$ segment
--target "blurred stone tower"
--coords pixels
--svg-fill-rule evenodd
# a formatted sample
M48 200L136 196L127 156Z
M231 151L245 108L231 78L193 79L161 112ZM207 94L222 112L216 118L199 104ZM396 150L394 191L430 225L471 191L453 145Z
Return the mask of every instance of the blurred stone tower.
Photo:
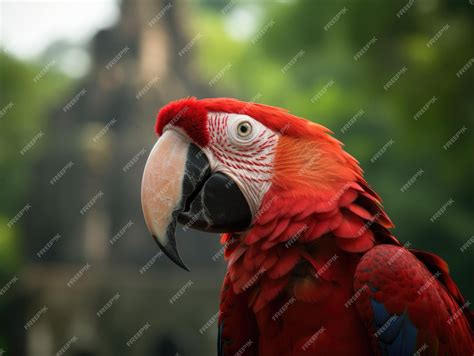
M22 280L25 300L35 300L31 306L27 301L24 309L12 311L28 319L44 305L49 309L32 330L14 330L19 346L12 354L41 356L53 354L75 336L72 355L111 355L124 354L124 343L148 317L152 320L173 319L166 307L168 295L180 287L165 265L158 284L156 273L140 276L139 269L158 252L149 238L142 219L139 197L140 181L147 155L154 141L153 120L159 108L170 100L189 95L210 96L209 87L202 83L192 69L192 54L180 55L180 51L190 41L185 26L189 17L186 2L122 0L120 20L112 27L98 32L90 44L92 68L89 74L72 88L52 112L49 129L48 154L38 165L32 203L41 207L41 215L32 215L27 225L27 233L33 237L26 247L29 265ZM176 343L169 331L154 325L155 336L126 352L135 355L148 355L163 347L155 340L164 340L167 349ZM209 304L210 296L218 294L216 284L203 282L196 299ZM121 298L113 312L98 318L97 311L116 293ZM210 250L210 240L200 242L187 235L189 240L196 240L188 248ZM214 266L201 265L212 274L203 279L211 282L222 278L215 275L215 262L208 262ZM47 253L39 257L38 252L57 234L61 235ZM202 339L195 339L196 344L200 343L204 353L212 352L213 342L203 346ZM79 271L84 271L76 285L67 285ZM50 182L62 169L64 173L55 183ZM186 338L190 348L195 336ZM163 309L159 308L160 297L165 300ZM208 315L215 314L215 309L209 309ZM197 326L203 320L195 320ZM44 204L46 195L49 204Z

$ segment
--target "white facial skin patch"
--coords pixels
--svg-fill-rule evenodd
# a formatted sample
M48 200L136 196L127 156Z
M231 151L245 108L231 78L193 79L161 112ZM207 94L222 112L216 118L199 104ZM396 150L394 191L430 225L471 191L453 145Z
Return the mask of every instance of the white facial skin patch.
M248 115L211 112L208 116L208 127L210 135L209 145L203 149L208 158L213 172L221 172L231 177L238 186L246 198L253 215L257 212L263 197L270 187L273 174L273 164L276 146L280 135L266 127Z

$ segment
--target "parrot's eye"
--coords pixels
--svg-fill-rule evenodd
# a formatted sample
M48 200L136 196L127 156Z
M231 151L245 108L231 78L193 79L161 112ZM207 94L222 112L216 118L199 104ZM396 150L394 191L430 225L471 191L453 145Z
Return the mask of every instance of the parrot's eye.
M241 122L237 127L237 133L239 137L244 138L248 137L252 132L252 128L251 124L247 121L243 121L245 122Z
M250 117L245 115L239 115L233 114L228 117L227 124L227 136L229 140L233 145L242 147L245 146L251 146L260 133L265 130L265 127L257 121Z

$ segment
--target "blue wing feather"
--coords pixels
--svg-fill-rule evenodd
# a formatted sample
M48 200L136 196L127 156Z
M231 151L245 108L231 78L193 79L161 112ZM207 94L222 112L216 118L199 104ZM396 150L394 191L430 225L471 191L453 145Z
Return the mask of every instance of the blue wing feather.
M382 303L377 302L375 299L371 299L371 302L374 318L373 322L376 330L375 335L377 339L382 355L387 356L399 356L412 355L416 352L417 338L418 331L409 318L408 314L405 311L402 315L390 314Z
M218 356L223 356L223 343L222 336L223 322L219 322L218 327L217 347L218 351Z

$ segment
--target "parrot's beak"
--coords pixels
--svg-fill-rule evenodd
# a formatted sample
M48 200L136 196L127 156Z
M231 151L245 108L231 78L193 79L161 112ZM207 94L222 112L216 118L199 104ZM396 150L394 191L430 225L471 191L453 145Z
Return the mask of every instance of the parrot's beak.
M175 235L177 221L190 228L211 232L238 232L243 231L250 227L252 220L252 213L245 196L229 176L219 172L212 173L208 158L203 151L182 134L174 130L166 130L159 139L153 148L148 158L144 172L141 191L142 207L147 227L163 252L175 263L187 270L177 250Z

